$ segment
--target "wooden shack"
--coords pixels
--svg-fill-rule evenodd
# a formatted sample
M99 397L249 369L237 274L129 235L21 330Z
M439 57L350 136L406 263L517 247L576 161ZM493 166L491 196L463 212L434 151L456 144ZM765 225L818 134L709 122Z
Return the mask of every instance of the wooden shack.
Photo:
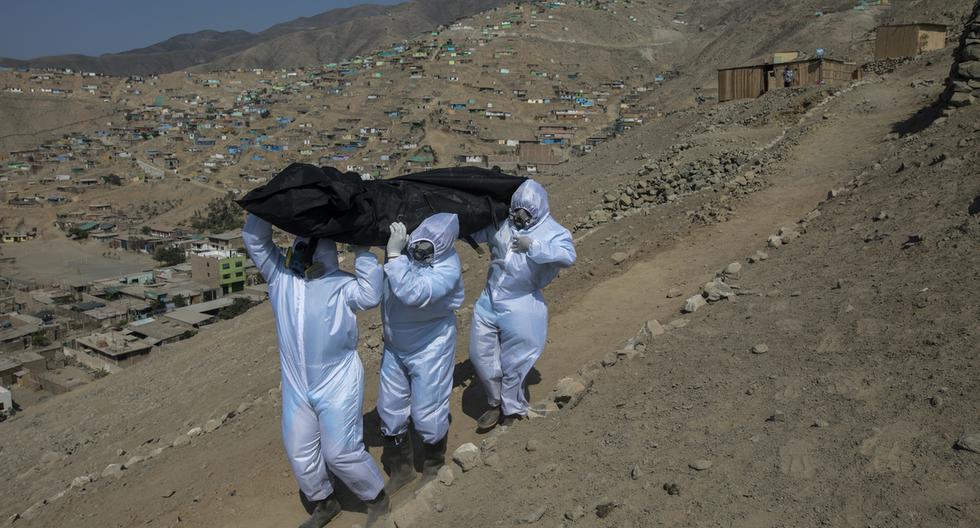
M784 71L790 67L796 70L792 87L810 86L824 84L842 84L861 78L861 70L854 64L835 59L825 59L814 58L774 64L764 64L723 69L718 70L719 102L737 99L758 97L770 90L784 87Z
M927 51L946 48L946 34L947 30L946 25L922 23L915 24L882 26L877 28L876 35L875 60L915 56Z

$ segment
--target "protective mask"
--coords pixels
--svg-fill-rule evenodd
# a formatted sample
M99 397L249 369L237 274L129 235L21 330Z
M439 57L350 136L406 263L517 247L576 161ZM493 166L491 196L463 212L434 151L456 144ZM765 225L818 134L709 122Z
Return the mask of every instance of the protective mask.
M518 230L524 230L531 226L533 218L530 212L523 208L519 208L515 209L512 209L510 213L510 220Z
M303 241L297 242L294 247L290 247L287 251L285 262L287 268L294 272L297 276L302 277L307 280L315 280L326 274L326 268L322 263L314 261L318 240L317 238L312 238L309 242Z
M420 264L431 265L434 258L435 249L433 244L429 241L425 240L421 240L413 243L409 247L409 253L412 259Z

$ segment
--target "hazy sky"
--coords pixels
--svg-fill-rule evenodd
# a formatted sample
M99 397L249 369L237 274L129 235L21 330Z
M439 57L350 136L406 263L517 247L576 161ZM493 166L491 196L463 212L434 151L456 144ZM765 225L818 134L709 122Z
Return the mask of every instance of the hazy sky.
M95 55L143 47L177 35L206 29L223 30L243 29L254 32L297 17L318 14L334 8L366 3L395 4L405 0L133 0L0 0L0 57L25 59L46 55L73 53Z

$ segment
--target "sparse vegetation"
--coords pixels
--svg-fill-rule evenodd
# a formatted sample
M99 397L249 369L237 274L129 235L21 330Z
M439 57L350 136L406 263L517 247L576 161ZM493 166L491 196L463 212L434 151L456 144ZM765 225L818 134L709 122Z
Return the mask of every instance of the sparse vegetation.
M223 320L228 320L243 314L256 304L244 297L236 297L231 305L220 309L218 313L218 317Z
M170 246L168 247L160 247L156 249L153 258L165 266L173 266L182 263L186 261L186 255L183 250L174 246Z
M194 229L212 232L223 232L242 227L244 223L243 210L234 200L234 194L230 192L223 197L211 200L203 212L199 209L192 214L191 223Z

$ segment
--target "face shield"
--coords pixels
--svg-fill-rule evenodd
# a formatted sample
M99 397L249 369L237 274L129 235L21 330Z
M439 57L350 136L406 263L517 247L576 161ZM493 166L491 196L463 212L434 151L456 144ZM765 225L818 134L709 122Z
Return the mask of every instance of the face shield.
M409 245L408 250L409 255L414 261L424 265L431 265L435 255L435 248L432 242L425 240L420 240Z
M519 230L525 230L533 224L533 218L531 214L527 209L521 208L515 208L510 211L510 219L514 226Z
M314 280L319 278L326 274L326 266L322 263L314 260L319 239L313 238L308 241L302 240L298 241L291 247L287 251L285 262L287 268L298 276L308 280Z

